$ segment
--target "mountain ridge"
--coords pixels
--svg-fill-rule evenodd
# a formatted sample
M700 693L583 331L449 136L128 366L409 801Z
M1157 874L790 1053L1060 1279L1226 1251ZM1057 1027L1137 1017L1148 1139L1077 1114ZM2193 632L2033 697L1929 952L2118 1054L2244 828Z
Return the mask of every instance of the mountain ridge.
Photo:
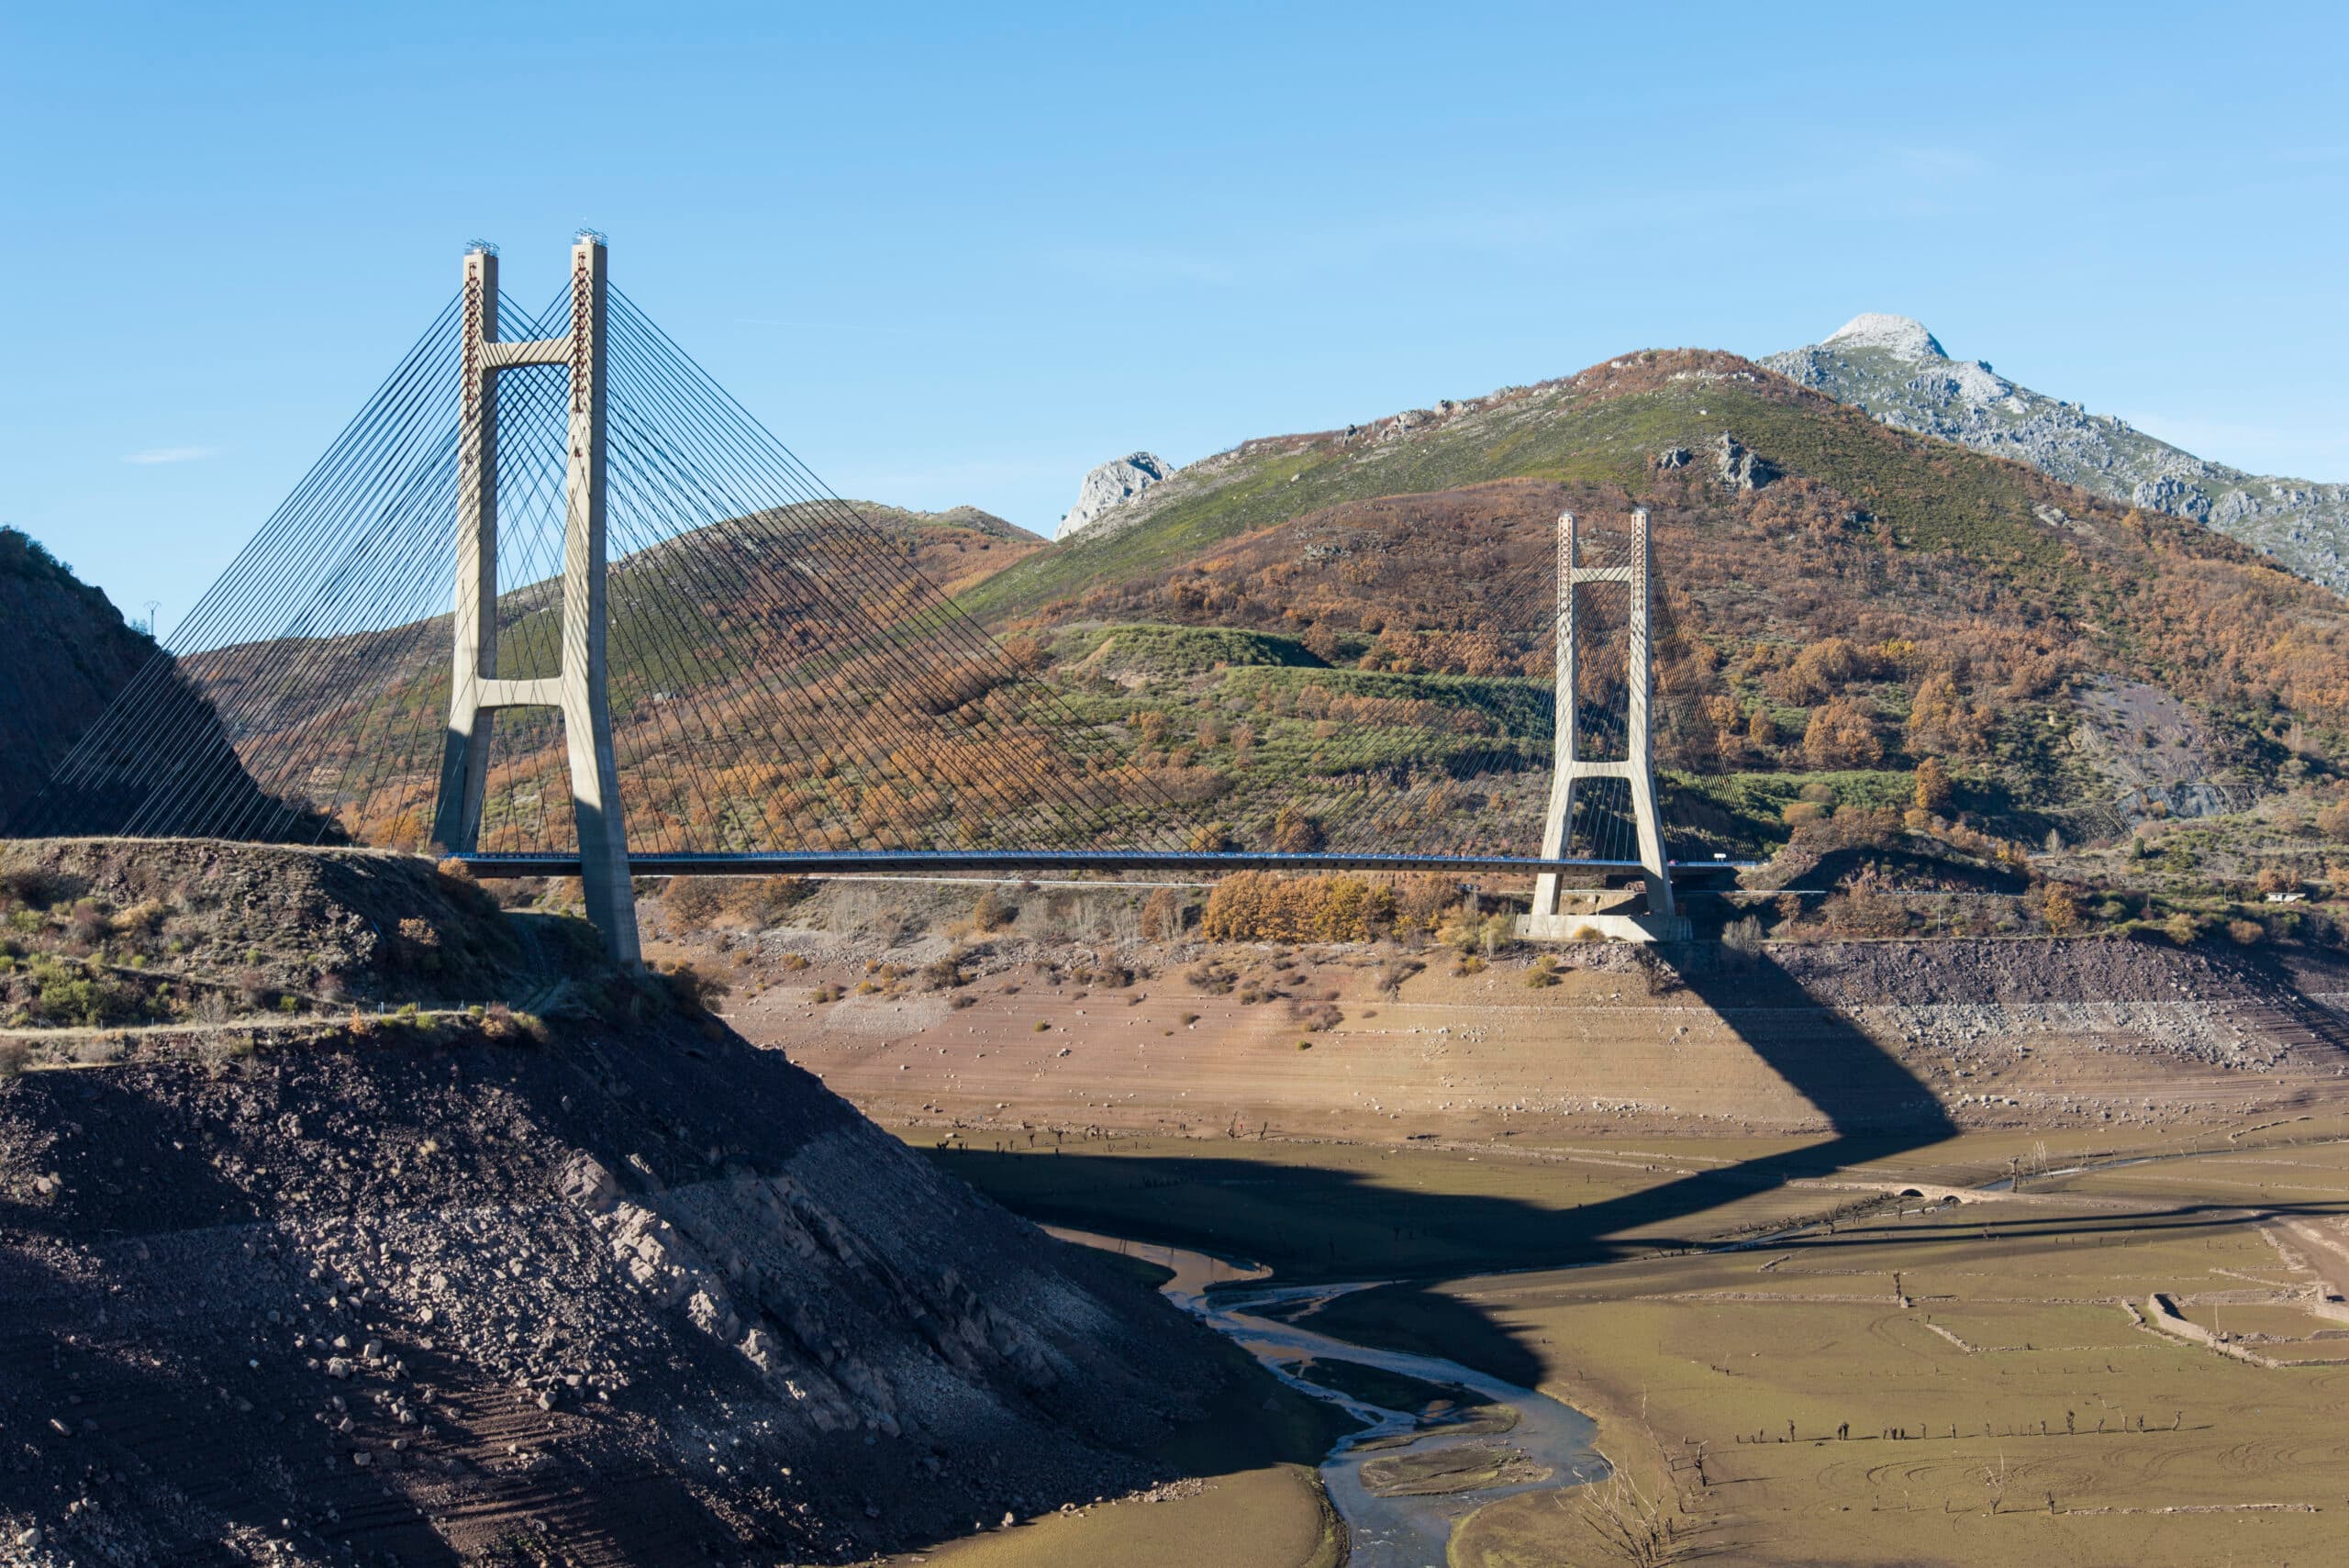
M2349 484L2258 474L2206 460L2135 428L2116 416L2087 413L2079 403L2048 396L1998 374L1987 361L1954 359L1921 322L1904 317L1865 312L1818 343L1764 357L1758 363L1890 425L2020 462L2108 500L2184 517L2245 542L2301 575L2338 591L2349 591Z

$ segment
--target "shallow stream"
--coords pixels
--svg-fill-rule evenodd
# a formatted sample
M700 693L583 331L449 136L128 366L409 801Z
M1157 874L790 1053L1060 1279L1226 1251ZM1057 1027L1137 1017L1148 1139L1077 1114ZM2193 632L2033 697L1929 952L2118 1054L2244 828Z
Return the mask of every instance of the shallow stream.
M1233 1340L1294 1389L1340 1407L1369 1425L1338 1442L1319 1467L1327 1493L1349 1531L1353 1563L1364 1568L1443 1568L1453 1521L1497 1498L1524 1491L1567 1486L1603 1476L1607 1463L1592 1446L1595 1426L1588 1417L1554 1399L1445 1359L1367 1347L1316 1332L1309 1315L1319 1304L1379 1283L1249 1287L1243 1282L1266 1278L1270 1271L1186 1250L1052 1227L1056 1237L1155 1262L1174 1273L1160 1289L1173 1302ZM1457 1411L1464 1420L1430 1425L1421 1414L1374 1404L1364 1379L1337 1367L1335 1380L1358 1385L1348 1392L1306 1376L1303 1368L1340 1363L1475 1396L1480 1408ZM1462 1488L1421 1495L1380 1495L1364 1474L1394 1480L1397 1463L1427 1485L1449 1485L1429 1473L1447 1469L1447 1460L1469 1473ZM1503 1418L1489 1413L1496 1406L1514 1414L1513 1425Z

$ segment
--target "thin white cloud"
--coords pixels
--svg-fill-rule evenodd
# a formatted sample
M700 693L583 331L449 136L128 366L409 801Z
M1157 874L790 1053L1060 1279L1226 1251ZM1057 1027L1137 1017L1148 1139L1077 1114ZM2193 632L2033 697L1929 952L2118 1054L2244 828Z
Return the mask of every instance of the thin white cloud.
M838 331L858 334L901 336L927 335L926 329L908 327L882 325L848 321L824 321L751 317L733 317L735 324L787 329Z
M1195 254L1144 246L1085 246L1046 251L1044 261L1057 269L1090 282L1116 286L1152 287L1188 285L1224 286L1239 282L1238 271L1224 261Z
M166 464L203 460L218 454L220 449L200 446L178 446L151 449L126 456L123 461L137 465Z
M1965 150L1940 146L1909 146L1895 150L1894 156L1897 165L1909 176L1920 178L1965 179L1981 174L1986 167L1979 155Z

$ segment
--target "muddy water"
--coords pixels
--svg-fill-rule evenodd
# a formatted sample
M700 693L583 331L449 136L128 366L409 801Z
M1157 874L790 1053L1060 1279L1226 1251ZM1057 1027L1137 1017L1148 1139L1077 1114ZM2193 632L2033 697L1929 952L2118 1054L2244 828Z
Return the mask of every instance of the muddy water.
M1572 1485L1604 1475L1607 1464L1593 1447L1594 1424L1588 1417L1536 1391L1514 1385L1449 1360L1362 1346L1314 1331L1309 1315L1297 1323L1264 1315L1269 1310L1286 1316L1376 1283L1285 1286L1247 1284L1269 1276L1265 1268L1229 1262L1200 1252L1051 1227L1056 1237L1150 1261L1174 1272L1161 1290L1175 1304L1235 1341L1291 1387L1340 1407L1369 1425L1339 1443L1319 1465L1327 1494L1348 1529L1353 1563L1363 1568L1443 1568L1453 1523L1485 1504L1517 1492ZM1388 1409L1299 1376L1298 1369L1309 1361L1353 1362L1430 1384L1465 1387L1487 1404L1510 1408L1517 1423L1506 1433L1478 1435L1422 1427L1416 1414ZM1363 1468L1376 1460L1439 1453L1467 1444L1514 1451L1531 1463L1518 1471L1540 1477L1439 1496L1378 1496L1364 1482Z

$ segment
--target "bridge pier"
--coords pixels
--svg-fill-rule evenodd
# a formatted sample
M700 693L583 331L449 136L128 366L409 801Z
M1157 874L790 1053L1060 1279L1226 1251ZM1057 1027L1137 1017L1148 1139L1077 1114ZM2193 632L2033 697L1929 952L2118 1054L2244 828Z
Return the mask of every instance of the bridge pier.
M583 233L572 250L572 330L563 338L508 343L497 336L497 257L479 247L464 259L456 584L451 695L433 838L445 852L467 857L477 853L495 710L506 707L552 706L562 714L584 902L613 961L631 970L640 965L640 951L608 706L606 504L607 250L601 238ZM560 673L551 679L504 679L497 674L496 376L502 370L540 364L566 366L570 373Z
M1553 772L1541 853L1542 861L1562 861L1567 852L1578 785L1587 779L1625 779L1631 803L1645 893L1643 910L1601 893L1562 888L1559 872L1538 874L1531 913L1518 920L1519 935L1530 940L1569 940L1584 934L1637 941L1687 940L1690 922L1677 912L1662 837L1652 762L1652 556L1648 511L1635 508L1630 560L1620 566L1585 566L1580 560L1578 526L1573 512L1561 513L1558 531ZM1627 591L1627 744L1622 758L1586 758L1581 751L1577 688L1578 587L1593 584L1622 584Z

